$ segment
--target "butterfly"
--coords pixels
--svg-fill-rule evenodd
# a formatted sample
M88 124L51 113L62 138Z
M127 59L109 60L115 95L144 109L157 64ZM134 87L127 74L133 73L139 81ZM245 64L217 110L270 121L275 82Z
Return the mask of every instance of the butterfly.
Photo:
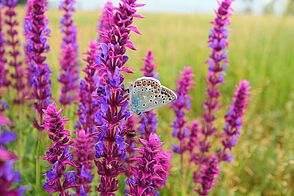
M170 103L176 100L177 99L177 95L171 90L166 87L161 85L160 81L154 78L150 77L142 77L137 79L131 84L131 85L129 89L129 95L130 103L129 107L130 111L138 115L139 115L143 112L145 112L161 107Z

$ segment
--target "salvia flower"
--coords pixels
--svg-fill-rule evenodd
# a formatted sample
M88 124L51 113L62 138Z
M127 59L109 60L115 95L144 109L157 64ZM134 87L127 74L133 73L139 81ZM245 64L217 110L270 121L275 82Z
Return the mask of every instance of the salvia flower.
M6 66L7 60L6 58L5 45L6 44L4 35L2 27L3 27L3 18L2 20L3 12L3 7L0 3L0 87L8 87L10 84L10 82L8 78L8 74L9 72Z
M211 155L207 155L211 147L211 142L209 141L209 137L214 136L218 132L214 122L216 119L216 115L213 113L220 108L219 103L220 92L218 88L223 82L224 73L228 62L227 56L228 38L228 34L227 29L230 22L230 17L232 13L232 9L231 7L233 0L224 0L219 2L219 6L216 12L216 18L212 21L213 27L209 36L209 47L211 50L210 59L206 62L209 66L209 71L207 81L208 86L206 90L207 98L204 104L204 108L203 121L201 129L201 137L202 139L198 141L199 148L199 152L193 154L192 157L193 161L198 167L194 174L194 180L197 179L202 171L204 165L206 165L211 158Z
M200 134L200 128L201 124L196 120L193 120L189 128L190 132L189 140L187 145L187 149L190 153L192 156L194 149L198 147L198 142Z
M216 157L212 156L207 165L201 170L201 174L197 176L194 176L195 180L196 181L200 184L200 188L196 189L196 193L197 191L199 195L203 195L204 196L208 195L212 187L216 185L215 183L215 179L218 178L220 172L219 165L219 164Z
M82 130L76 132L77 138L73 140L73 148L74 150L73 155L75 158L76 169L75 182L77 186L76 189L76 194L79 195L87 195L87 193L91 192L91 184L93 177L92 170L94 167L93 163L94 157L95 152L94 154L95 149L94 146L95 144L93 135L85 132L86 131Z
M4 5L5 9L5 23L7 27L8 28L6 32L7 34L6 42L9 47L10 45L10 48L8 52L11 57L8 63L10 67L12 67L14 71L11 74L12 82L11 80L11 85L15 90L17 92L17 96L14 100L15 103L23 103L25 99L26 94L25 81L25 70L22 66L22 63L20 59L20 41L18 38L18 26L19 24L17 20L17 15L16 10L17 0L3 0L2 3Z
M71 171L66 171L67 165L75 167L76 166L72 160L72 156L69 152L70 146L70 132L64 129L64 126L67 120L61 116L62 110L57 111L55 103L51 103L48 107L44 112L45 115L44 120L44 126L45 130L49 133L49 138L52 142L51 146L49 146L44 159L48 161L48 162L53 168L46 172L46 181L43 187L50 194L59 192L63 196L68 194L67 189L75 187L75 173Z
M146 112L140 118L138 130L144 137L146 139L150 137L148 136L152 133L156 133L156 125L157 127L156 115L154 112L150 111ZM154 63L153 65L154 59L154 58L151 51L148 51L145 58L143 59L144 63L144 67L139 70L143 71L144 76L149 77L156 77L156 74L154 73L155 67Z
M182 155L187 149L187 140L189 137L189 133L188 128L186 124L187 120L185 116L188 110L190 110L190 104L191 96L189 95L189 91L194 85L194 74L192 73L192 69L189 67L185 67L184 71L180 72L180 76L178 81L177 82L178 87L176 91L176 93L178 97L176 101L172 103L171 107L172 107L175 113L176 117L173 124L174 131L173 131L172 135L179 140L180 144L179 146L175 146L173 147L173 151Z
M217 129L214 124L216 117L214 111L219 109L219 102L220 92L218 88L223 82L224 72L228 63L227 57L228 37L227 27L230 23L230 18L232 11L231 5L234 0L224 0L220 2L218 10L216 12L216 18L212 21L213 27L209 36L209 47L211 50L210 59L206 62L209 66L209 71L207 81L208 88L206 89L207 99L204 103L204 107L205 111L203 117L204 125L203 130L203 134L207 137L214 135L216 133Z
M245 80L240 82L235 93L233 97L233 103L230 107L230 111L226 114L225 119L226 122L224 130L224 135L225 139L222 142L223 147L221 153L218 153L219 157L221 161L226 161L230 162L231 158L232 157L228 154L231 149L235 146L238 139L239 133L240 135L239 131L242 125L242 118L248 102L248 96L250 92L250 86L248 81Z
M138 139L143 146L144 147L135 149L139 154L139 155L133 158L133 159L136 164L134 167L132 167L133 178L128 179L127 183L130 188L130 194L133 195L158 195L157 191L161 189L165 184L167 178L170 158L171 158L171 153L163 151L161 148L163 144L160 140L159 136L153 133L150 135L148 140L142 139Z
M94 96L96 92L97 86L100 80L100 77L98 77L98 73L96 69L95 70L96 64L96 59L98 47L96 41L92 41L89 46L89 51L86 52L87 57L84 60L87 64L86 68L83 70L85 74L85 78L80 82L79 101L79 105L78 112L79 120L77 123L76 129L82 129L89 133L93 133L97 132L97 126L101 126L101 118L99 114L100 103L98 98Z
M125 55L127 47L134 50L135 48L130 39L130 32L133 31L138 32L136 27L132 26L133 18L136 17L140 17L140 15L136 14L136 8L142 6L142 5L136 3L136 0L122 0L113 14L113 21L112 28L107 32L103 32L103 36L105 36L106 41L100 44L101 54L98 54L97 59L97 69L105 74L101 76L105 79L105 85L99 85L98 87L101 104L101 108L102 116L104 120L103 125L99 128L101 129L98 142L96 146L96 157L98 158L95 162L98 169L98 173L101 177L99 186L97 190L102 195L114 195L114 193L118 188L118 183L117 176L122 173L124 169L122 160L126 160L125 142L122 133L124 121L131 115L127 109L128 102L127 99L126 92L123 85L124 77L121 72L133 73L130 69L124 66L128 59L129 58Z
M74 13L74 6L75 0L63 0L61 3L60 8L65 12L61 20L61 29L63 36L61 47L60 70L61 74L58 81L62 84L61 94L59 100L62 105L67 105L72 103L77 97L76 92L78 92L79 84L79 65L78 54L77 33L77 29L75 25L72 16L73 11Z
M105 43L107 41L107 37L105 33L106 32L108 32L112 27L113 19L113 15L114 7L112 3L113 2L108 1L104 6L102 12L102 13L99 24L97 29L99 34L98 39L98 43Z
M31 97L35 102L34 106L40 118L39 122L35 121L34 124L39 130L42 130L43 110L46 109L50 102L51 94L51 88L50 71L47 63L45 54L49 51L49 46L47 43L47 38L51 31L47 28L48 20L45 16L46 9L46 0L32 0L32 4L31 11L25 19L25 32L27 33L26 40L27 43L26 48L30 58L28 70L29 83L32 88L32 93Z

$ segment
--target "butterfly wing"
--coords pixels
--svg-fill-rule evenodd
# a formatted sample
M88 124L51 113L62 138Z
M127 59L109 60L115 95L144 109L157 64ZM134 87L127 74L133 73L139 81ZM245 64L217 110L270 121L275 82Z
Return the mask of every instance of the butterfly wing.
M134 113L139 114L143 112L149 111L154 107L153 100L154 99L156 94L160 93L161 86L160 82L156 79L151 77L143 77L138 79L133 82L130 88L130 104L131 109Z
M168 88L164 86L161 86L160 91L153 96L149 97L149 102L153 103L149 105L148 106L146 109L148 111L164 106L176 100L177 99L177 95L171 90Z

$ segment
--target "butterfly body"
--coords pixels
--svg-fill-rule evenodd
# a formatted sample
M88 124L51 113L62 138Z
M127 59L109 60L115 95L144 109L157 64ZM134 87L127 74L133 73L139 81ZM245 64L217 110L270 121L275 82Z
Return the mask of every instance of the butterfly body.
M172 102L177 99L177 97L175 93L171 90L166 87L162 86L160 82L156 79L151 77L141 77L136 80L131 84L130 89L130 110L135 113L138 114L152 110L168 104Z

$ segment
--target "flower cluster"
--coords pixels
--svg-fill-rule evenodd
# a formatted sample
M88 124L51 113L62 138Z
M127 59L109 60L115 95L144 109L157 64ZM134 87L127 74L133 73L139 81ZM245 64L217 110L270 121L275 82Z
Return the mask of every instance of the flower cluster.
M197 176L194 177L201 186L201 188L196 189L196 192L198 192L200 196L201 195L205 196L208 195L211 189L215 184L215 179L218 178L220 171L217 159L213 156L212 156L207 165L206 164L202 170L201 169L201 174ZM200 175L200 179L199 177Z
M171 153L163 151L164 150L160 149L163 144L160 139L158 135L151 133L148 140L142 139L138 139L143 146L144 147L135 149L140 155L133 158L133 161L137 164L132 168L132 172L135 177L128 179L127 182L130 188L131 195L157 195L157 190L161 189L164 185L166 181L167 175L168 175L169 161L171 157Z
M102 13L99 24L97 29L99 33L98 38L98 43L106 43L108 39L107 38L106 32L107 32L112 28L113 20L113 15L114 7L112 3L113 2L108 1L104 6L102 12Z
M78 90L79 82L78 84L79 78L79 63L78 56L77 33L77 29L73 22L72 15L74 11L74 6L75 0L63 0L60 7L64 12L64 14L61 20L61 29L63 36L61 47L62 49L60 61L60 71L61 73L58 81L62 84L61 94L59 100L62 105L66 105L70 104L74 101L76 97L76 93Z
M247 106L248 100L249 91L250 89L249 82L245 80L246 81L241 81L237 88L237 89L233 97L233 103L230 107L230 111L226 114L225 119L226 122L224 130L225 138L222 142L223 147L222 150L218 154L220 160L222 161L226 161L230 162L231 158L231 157L228 153L236 144L241 126L242 126L242 118L245 110Z
M194 85L194 80L193 82L194 75L191 68L190 67L186 67L183 72L180 72L180 78L177 82L178 88L176 91L176 93L178 97L176 101L172 103L171 107L173 108L176 116L175 120L173 124L174 131L173 131L172 135L179 140L180 144L179 146L175 146L173 147L173 151L182 155L187 149L187 143L186 141L189 136L188 128L186 124L187 120L185 117L187 111L190 110L190 104L191 96L189 95L189 91Z
M84 60L87 64L86 68L83 70L85 74L85 78L80 82L79 103L78 113L79 119L77 123L76 129L79 130L83 129L88 133L93 133L97 132L97 126L100 126L102 124L99 119L99 112L100 104L99 100L94 95L96 91L98 83L100 78L96 75L98 74L95 68L96 66L96 59L97 51L98 47L96 41L90 43L88 52L86 52L87 57Z
M218 88L223 82L224 72L228 63L227 57L227 53L226 49L228 46L228 38L227 27L230 23L230 18L232 10L231 5L234 0L224 0L220 3L219 8L216 12L216 17L212 23L215 26L211 29L211 33L209 37L209 47L211 50L210 59L206 62L209 66L209 72L208 76L207 81L208 88L206 89L207 99L204 103L205 112L203 116L204 126L202 131L206 138L215 134L217 129L214 124L216 117L214 111L219 109L219 102L220 92ZM203 141L204 145L209 145L204 141Z
M7 31L7 35L6 42L9 47L10 45L10 49L8 52L11 57L11 58L8 63L14 70L14 71L11 75L11 85L15 90L17 92L17 96L14 100L15 103L23 103L25 99L26 93L25 86L26 88L25 81L25 71L23 67L22 68L22 63L20 59L20 52L19 50L20 46L20 42L18 38L18 31L17 29L19 24L16 18L17 16L16 10L17 0L3 0L2 3L4 5L5 9L5 23L8 27Z
M138 130L144 137L146 139L148 139L150 134L152 133L156 133L156 125L157 127L156 114L154 113L155 112L149 111L143 114L140 118ZM155 67L154 63L153 65L154 59L154 58L151 51L148 51L145 58L143 59L144 63L144 67L140 69L142 70L145 77L156 77L156 74L154 73Z
M26 16L25 21L26 43L27 41L26 49L30 58L29 57L28 75L29 79L29 83L32 87L32 94L31 98L35 101L35 108L40 118L39 122L35 121L34 126L40 130L42 130L43 109L46 109L50 102L51 94L51 88L50 71L47 63L45 53L49 52L49 46L47 43L47 38L50 33L49 29L47 28L48 20L45 16L46 9L46 0L32 0L31 3L32 7L30 13Z
M46 181L43 187L50 194L58 192L63 196L68 194L67 189L75 187L75 172L70 171L66 171L67 165L71 166L76 167L75 163L71 160L72 158L69 152L70 144L70 132L64 129L64 126L67 120L61 116L62 110L57 111L55 103L50 104L46 110L44 110L45 117L44 118L44 126L45 130L49 133L49 139L52 140L52 145L48 147L44 160L47 160L49 164L53 166L53 168L46 172Z
M75 182L77 186L76 189L76 194L79 195L85 195L90 192L91 192L91 184L93 177L92 170L94 167L92 162L94 159L94 154L95 149L94 147L95 143L92 134L87 133L83 130L76 132L77 138L73 140L73 150L74 148L73 156L77 159L75 160L76 168Z
M139 33L136 27L132 26L133 18L136 17L142 17L136 13L136 8L142 6L142 5L136 3L136 0L122 0L113 14L113 23L111 29L104 33L106 41L100 44L101 54L98 54L97 61L97 70L105 74L101 76L105 79L105 85L100 85L98 86L101 105L101 110L104 121L102 126L100 127L99 138L96 148L96 155L97 159L95 162L98 169L98 173L101 177L99 186L97 190L103 195L113 195L118 188L119 181L115 178L124 170L122 160L126 158L125 143L122 133L124 120L128 118L130 115L126 108L128 103L126 94L123 85L124 77L121 72L125 72L132 73L131 69L124 66L129 58L125 55L127 47L134 50L135 48L130 39L130 32L133 31Z
M3 11L3 7L0 3L0 87L5 86L3 87L8 87L10 84L10 82L7 75L9 72L5 65L6 65L7 61L6 57L5 44L5 40L3 31L2 26L3 28L3 22L2 17Z

